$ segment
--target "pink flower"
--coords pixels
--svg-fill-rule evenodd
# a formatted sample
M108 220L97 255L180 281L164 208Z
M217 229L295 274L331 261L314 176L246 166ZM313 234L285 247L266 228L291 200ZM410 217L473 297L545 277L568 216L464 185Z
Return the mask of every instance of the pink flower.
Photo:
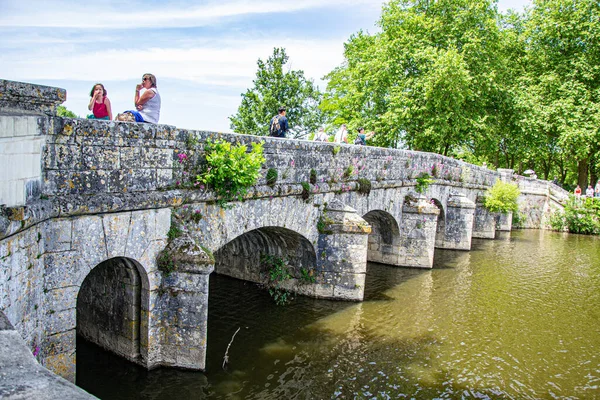
M40 349L39 346L35 346L33 353L34 358L35 357L40 353Z
M188 157L185 153L179 153L178 156L179 161L178 159L179 164L180 163L182 163L189 158Z
M295 161L292 159L290 162L290 166L293 167L295 166Z

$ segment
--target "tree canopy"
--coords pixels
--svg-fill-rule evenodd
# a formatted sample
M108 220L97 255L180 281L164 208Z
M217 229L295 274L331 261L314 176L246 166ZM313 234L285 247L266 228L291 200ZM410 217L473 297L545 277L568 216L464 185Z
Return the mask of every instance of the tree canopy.
M580 185L588 184L588 170L595 181L600 165L598 140L600 67L599 57L600 3L593 0L534 0L532 7L521 14L510 12L500 15L494 0L393 0L384 6L379 23L382 31L372 36L361 31L351 36L345 44L345 62L327 75L328 84L321 107L329 122L335 125L365 126L378 132L374 140L379 145L434 152L476 163L486 162L497 167L513 168L519 171L532 168L545 178L559 176L561 182L578 180Z
M236 114L230 117L231 127L235 133L240 133L258 135L269 135L269 122L280 106L286 107L288 122L290 129L287 137L302 137L311 132L316 130L322 121L322 115L318 108L321 100L322 95L314 83L304 77L304 72L300 70L295 71L285 67L289 59L284 48L274 48L273 53L266 61L259 59L257 63L258 67L253 87L249 89L243 94L241 103Z

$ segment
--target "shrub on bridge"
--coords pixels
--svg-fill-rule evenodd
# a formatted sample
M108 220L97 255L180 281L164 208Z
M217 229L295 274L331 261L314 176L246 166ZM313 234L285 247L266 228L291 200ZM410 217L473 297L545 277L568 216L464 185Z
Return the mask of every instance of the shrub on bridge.
M514 212L518 211L517 199L520 194L520 190L516 184L504 182L499 179L493 186L487 190L484 196L484 205L490 212L496 212L505 213L513 211Z
M236 199L241 201L246 193L248 188L256 184L262 166L265 161L262 143L252 143L252 149L249 153L245 144L232 145L228 142L221 140L212 141L208 139L204 147L205 151L206 162L201 173L196 178L197 182L204 183L214 190L218 197L217 201L222 207L228 202Z

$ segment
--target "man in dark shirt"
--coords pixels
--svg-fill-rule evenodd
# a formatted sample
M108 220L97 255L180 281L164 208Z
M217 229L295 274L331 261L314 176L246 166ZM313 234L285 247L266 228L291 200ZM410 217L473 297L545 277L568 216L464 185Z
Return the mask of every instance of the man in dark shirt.
M277 137L285 137L288 130L288 121L286 115L286 111L285 107L280 107L278 110L278 115L274 116L271 120L270 125L270 135ZM279 125L279 129L275 131L274 126L276 117Z

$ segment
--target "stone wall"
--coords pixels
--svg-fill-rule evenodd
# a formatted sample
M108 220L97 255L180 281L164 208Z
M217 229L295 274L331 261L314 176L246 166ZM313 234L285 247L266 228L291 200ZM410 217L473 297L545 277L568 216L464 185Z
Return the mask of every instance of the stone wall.
M512 179L519 187L521 194L518 201L519 205L519 228L538 229L549 229L548 220L551 214L558 210L562 210L564 202L568 199L569 193L551 182L514 175Z

